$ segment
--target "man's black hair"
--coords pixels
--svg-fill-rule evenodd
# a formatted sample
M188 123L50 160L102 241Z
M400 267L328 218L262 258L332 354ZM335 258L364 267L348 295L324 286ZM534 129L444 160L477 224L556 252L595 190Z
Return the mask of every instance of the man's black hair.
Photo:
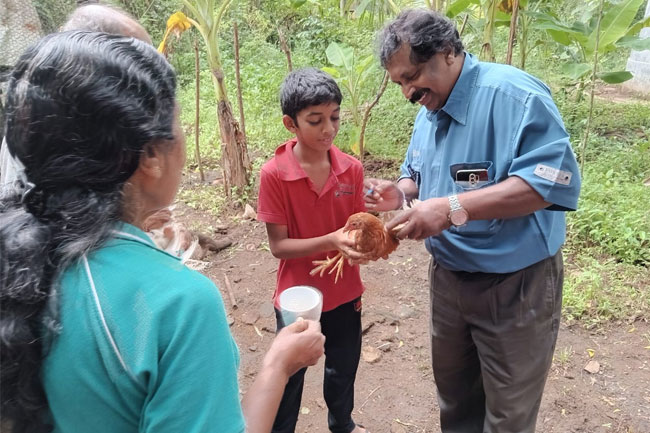
M455 55L462 54L464 48L454 22L439 13L426 9L411 9L403 11L391 22L386 25L379 35L378 40L380 62L385 69L392 56L405 44L409 44L411 49L410 62L415 65L426 62L434 55L439 52L451 52Z

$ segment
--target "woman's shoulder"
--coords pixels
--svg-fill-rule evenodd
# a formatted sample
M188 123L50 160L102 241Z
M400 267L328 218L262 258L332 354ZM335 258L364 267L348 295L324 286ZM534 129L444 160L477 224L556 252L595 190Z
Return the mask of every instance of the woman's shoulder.
M200 273L187 267L177 258L151 245L129 240L115 239L94 253L88 256L88 272L105 287L111 289L105 291L116 296L131 296L135 292L157 304L164 304L170 302L184 302L199 303L211 301L221 302L220 294L214 283L208 278Z

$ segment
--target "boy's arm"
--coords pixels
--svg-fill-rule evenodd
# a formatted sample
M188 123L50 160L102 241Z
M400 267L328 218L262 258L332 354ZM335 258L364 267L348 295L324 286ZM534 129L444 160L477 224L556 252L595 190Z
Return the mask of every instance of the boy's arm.
M319 253L328 251L339 250L343 252L348 257L354 260L363 259L363 255L354 250L355 243L353 239L348 236L348 232L343 232L343 228L322 236L304 239L299 239L289 238L287 226L278 224L266 223L267 232L269 240L270 249L274 257L281 259L290 259L310 256Z

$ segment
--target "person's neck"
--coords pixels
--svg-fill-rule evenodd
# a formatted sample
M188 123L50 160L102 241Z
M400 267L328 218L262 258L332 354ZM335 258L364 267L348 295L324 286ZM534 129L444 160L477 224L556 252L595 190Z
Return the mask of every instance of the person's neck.
M293 152L296 158L301 165L308 165L313 166L325 163L329 164L330 160L329 155L329 151L316 151L305 146L302 146L299 140L293 148Z
M453 72L455 76L455 78L454 82L452 86L452 91L455 86L459 78L462 73L463 68L466 57L465 52L462 52L456 56L456 60L454 63L454 67Z
M441 108L445 106L459 79L463 69L464 63L466 59L466 55L464 51L454 57L457 57L452 68L452 72L455 76L455 78L448 95L441 107Z
M157 212L160 208L155 206L148 201L146 196L130 181L125 184L123 191L124 199L124 204L121 219L124 222L132 225L144 231L145 231L145 221L148 217Z

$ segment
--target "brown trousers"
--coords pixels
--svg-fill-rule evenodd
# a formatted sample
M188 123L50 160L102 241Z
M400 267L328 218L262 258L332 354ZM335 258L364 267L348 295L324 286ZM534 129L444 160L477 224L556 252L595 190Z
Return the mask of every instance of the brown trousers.
M505 274L476 273L449 271L432 261L429 272L430 281L432 364L438 392L442 433L534 433L537 416L548 371L550 367L557 337L561 313L563 274L563 256L559 251L556 255L516 272Z

